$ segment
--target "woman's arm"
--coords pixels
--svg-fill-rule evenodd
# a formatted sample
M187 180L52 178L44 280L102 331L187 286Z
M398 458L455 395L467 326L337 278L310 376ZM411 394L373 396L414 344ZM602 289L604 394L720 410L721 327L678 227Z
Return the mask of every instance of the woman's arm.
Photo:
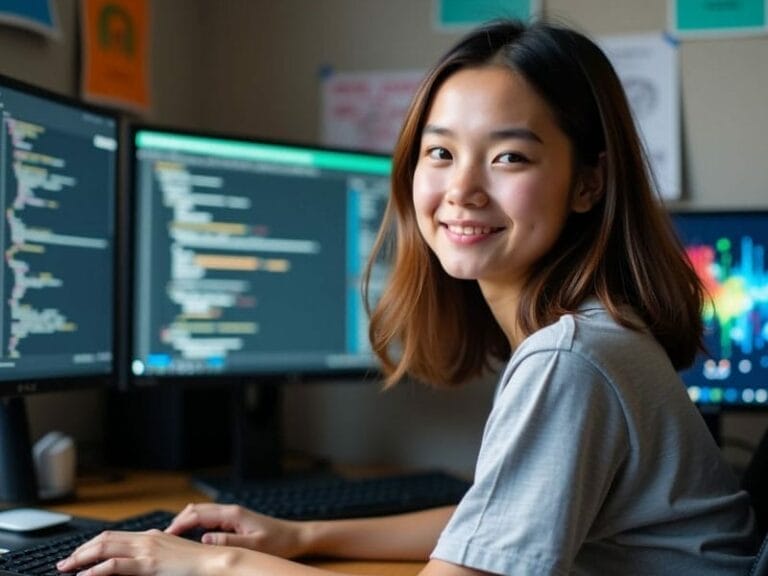
M394 516L363 519L300 522L274 519L238 506L202 503L188 505L173 521L165 532L180 535L192 529L207 529L202 541L207 544L246 548L285 558L310 555L316 555L352 559L426 560L436 543L439 536L456 507L446 507Z
M426 561L437 542L439 536L455 509L455 505L411 513L378 518L307 522L302 527L307 553L317 555L351 559L404 560L413 560Z
M105 532L78 548L69 558L58 563L58 570L69 572L78 571L79 576L109 576L114 575L151 576L176 576L181 575L204 576L253 576L259 574L274 576L341 576L336 573L302 564L256 551L233 547L206 546L154 530L140 533L120 532ZM421 572L422 576L483 576L488 573L433 559Z
M345 576L341 574L297 563L287 560L244 550L232 550L229 560L219 564L218 568L210 576L224 575L229 576L252 576L256 574L268 574L274 576ZM419 576L491 576L490 572L485 572L438 560L432 560L420 571Z
M150 576L168 576L182 574L206 576L250 576L254 574L270 574L276 576L320 576L332 573L254 550L228 546L206 546L154 530L148 532L136 533L108 531L81 546L68 558L57 565L59 570L68 572L82 570L82 576L106 576L114 574ZM382 518L298 523L292 525L301 527L299 536L304 553L350 558L426 560L454 508L446 507L427 511ZM478 572L440 561L432 561L424 570L430 576L477 576Z

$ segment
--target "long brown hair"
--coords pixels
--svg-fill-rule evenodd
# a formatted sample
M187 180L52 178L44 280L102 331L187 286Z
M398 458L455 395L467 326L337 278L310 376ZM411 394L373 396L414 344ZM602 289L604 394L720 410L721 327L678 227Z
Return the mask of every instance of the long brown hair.
M603 198L587 213L571 213L556 246L535 265L520 298L517 321L525 336L555 321L564 314L575 312L584 300L595 295L619 324L638 329L631 311L638 315L663 347L676 369L690 365L702 344L702 285L686 258L665 211L657 201L652 175L621 84L607 57L591 40L573 30L541 22L527 25L512 21L497 21L473 31L449 51L426 76L412 102L394 151L391 196L371 261L390 248L394 248L392 273L384 292L371 312L370 341L383 366L389 386L407 374L434 385L456 385L481 374L493 359L505 360L511 352L509 343L482 296L477 281L459 280L446 274L418 231L412 198L412 188L423 126L436 91L449 76L462 68L501 64L522 75L548 104L572 145L576 169L595 165L604 157L605 177ZM365 299L369 298L368 278L371 268L370 262L364 285Z

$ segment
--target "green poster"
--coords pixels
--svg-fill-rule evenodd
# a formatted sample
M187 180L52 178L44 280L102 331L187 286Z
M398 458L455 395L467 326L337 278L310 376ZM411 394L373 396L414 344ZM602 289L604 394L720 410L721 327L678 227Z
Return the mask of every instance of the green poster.
M523 20L528 20L538 12L538 0L434 0L436 8L436 22L438 27L443 28L469 27L497 18L511 18Z
M673 3L673 28L681 34L692 33L727 34L731 32L758 31L768 32L766 28L766 0L677 0Z

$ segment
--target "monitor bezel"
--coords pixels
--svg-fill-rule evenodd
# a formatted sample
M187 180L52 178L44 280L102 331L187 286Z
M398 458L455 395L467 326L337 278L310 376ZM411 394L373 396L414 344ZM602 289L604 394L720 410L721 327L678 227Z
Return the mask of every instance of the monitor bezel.
M741 206L704 206L700 207L688 206L667 206L667 212L676 237L680 242L681 248L685 248L682 240L677 234L674 218L679 215L685 217L710 217L720 215L737 217L742 216L754 216L763 217L768 221L768 205L751 207ZM751 404L743 402L735 403L729 403L722 401L717 403L709 402L694 402L702 414L716 416L723 413L753 413L768 412L768 404L755 403ZM682 378L683 369L681 372L681 380L687 391L688 386ZM765 386L768 388L768 381Z
M390 160L392 155L379 151L337 147L294 140L261 137L257 135L177 126L159 123L151 123L134 121L127 124L128 142L125 148L128 155L126 163L128 173L126 180L129 200L124 221L127 233L125 254L129 279L125 287L128 295L126 299L130 306L131 316L126 334L127 341L125 369L127 373L123 388L141 388L161 385L199 387L219 386L224 384L233 386L308 383L319 383L331 380L360 380L381 383L383 374L378 366L363 367L355 366L345 367L311 368L291 370L270 369L206 374L154 374L134 375L131 367L134 357L134 340L135 323L132 315L135 302L136 259L135 255L138 227L135 216L137 210L138 194L136 194L137 156L136 135L142 131L163 132L176 135L216 139L243 143L271 145L314 150L354 154Z
M121 177L124 147L122 143L123 119L118 112L99 105L84 101L78 98L61 94L34 84L0 73L0 88L4 87L36 97L110 119L114 122L116 144L113 190L112 239L112 302L111 311L112 336L111 349L112 357L111 368L108 372L60 376L39 376L5 380L0 380L0 398L22 397L33 394L95 388L108 389L114 384L118 370L118 346L117 342L119 335L118 316L119 296L117 292L118 286L118 270L120 210L122 192Z

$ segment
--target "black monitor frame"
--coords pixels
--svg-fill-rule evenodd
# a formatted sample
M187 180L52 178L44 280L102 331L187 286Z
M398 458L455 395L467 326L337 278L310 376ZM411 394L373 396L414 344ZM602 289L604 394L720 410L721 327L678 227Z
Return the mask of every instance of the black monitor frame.
M213 374L154 374L138 376L132 375L131 362L134 357L135 321L129 322L126 368L128 375L124 391L127 395L146 396L140 411L151 412L152 408L147 404L168 402L177 407L185 402L184 396L190 394L209 397L211 410L215 410L222 395L227 398L223 407L230 430L232 477L237 482L253 477L278 475L282 472L280 438L282 395L284 385L288 383L316 383L334 379L380 381L380 372L375 363L368 366L342 366L280 370L276 369L258 369L235 373L229 372ZM127 302L133 306L136 298L135 288L137 273L137 237L140 227L137 221L139 163L136 136L141 132L153 132L250 144L284 147L299 150L352 154L379 159L388 160L390 156L379 152L335 148L293 141L268 139L206 130L197 130L153 124L134 123L129 126L128 161L128 179L131 202L124 222L128 233L126 255L131 278L125 287L128 294ZM117 397L117 403L126 401Z
M0 74L0 90L5 88L47 101L55 105L63 105L85 113L101 117L114 123L116 149L112 189L112 267L110 279L113 287L110 305L112 334L111 339L111 370L103 373L84 372L78 375L20 377L0 381L0 472L0 503L5 504L33 503L38 501L37 485L31 451L31 443L25 397L35 394L94 388L107 389L113 385L117 372L118 304L119 306L117 261L119 236L120 174L122 164L120 138L122 124L120 115L114 111L64 95Z
M679 234L676 218L710 218L722 216L726 218L760 218L768 222L768 206L751 208L719 207L698 208L674 206L669 208L669 214L676 232ZM698 402L692 398L707 423L715 438L720 442L721 430L721 417L725 412L747 413L768 412L768 403L726 402L724 398L717 402ZM685 377L686 371L680 371L688 388L689 381ZM768 390L768 380L762 387ZM684 240L679 236L681 243L685 246ZM768 228L765 233L768 238ZM764 247L768 250L768 244Z

